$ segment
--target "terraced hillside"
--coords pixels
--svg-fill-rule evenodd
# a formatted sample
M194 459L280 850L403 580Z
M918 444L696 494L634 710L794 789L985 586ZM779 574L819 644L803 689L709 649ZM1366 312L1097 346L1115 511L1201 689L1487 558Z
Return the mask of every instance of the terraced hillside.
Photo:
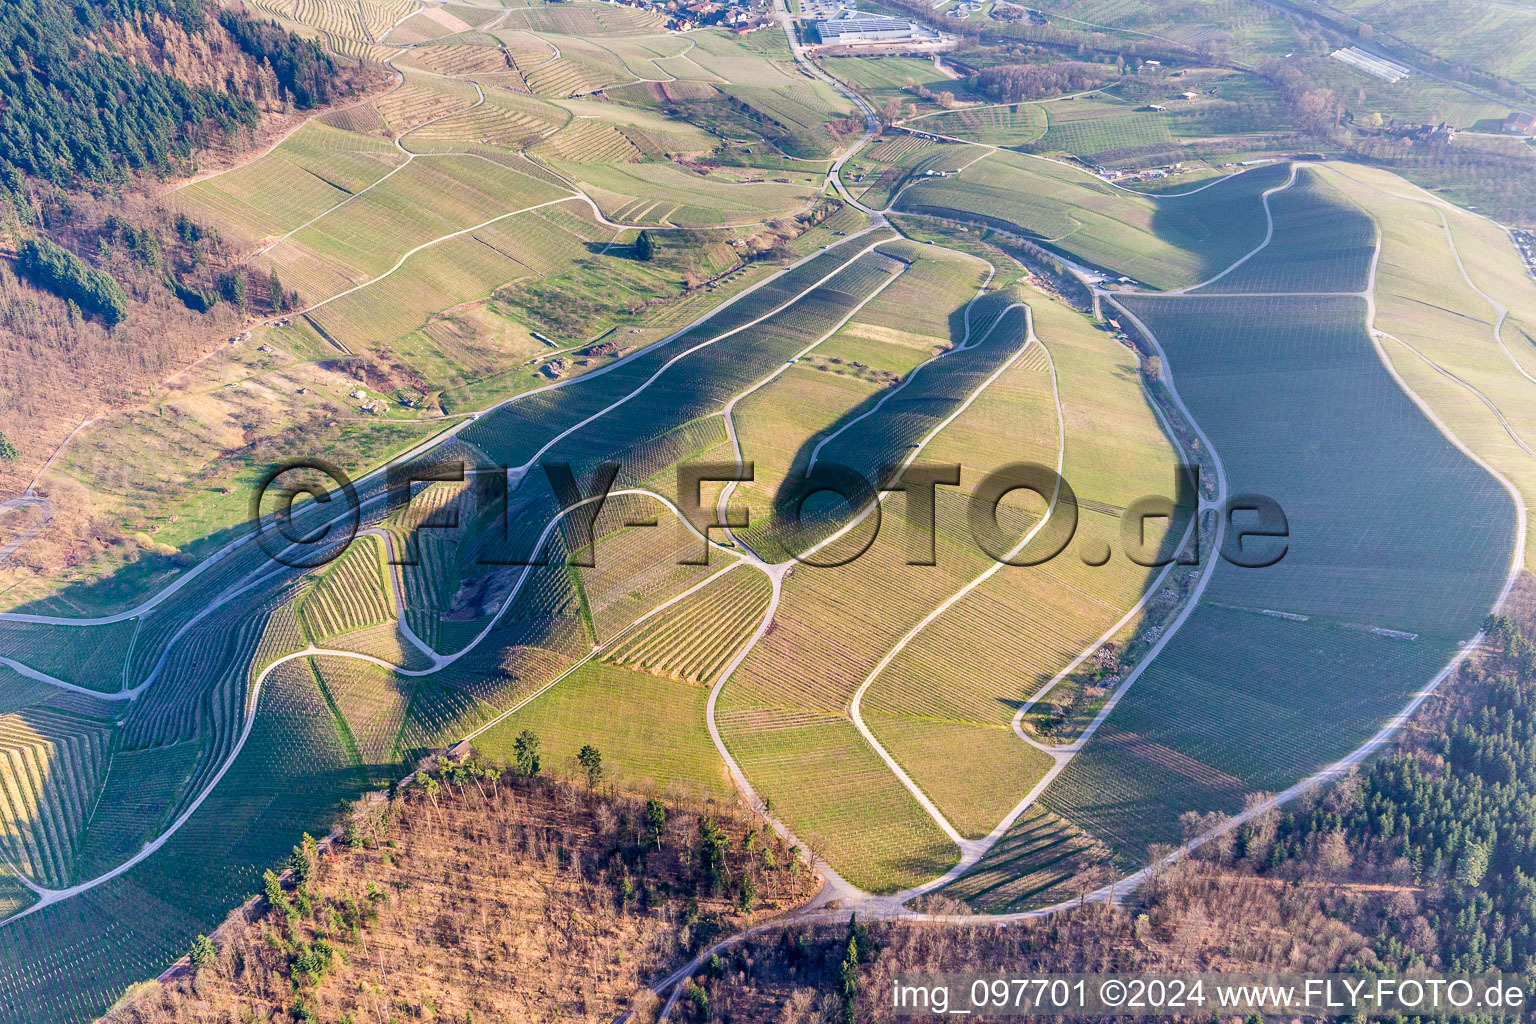
M323 833L339 807L464 741L508 761L532 730L550 774L577 775L589 744L618 786L761 803L846 909L896 915L935 888L988 914L1038 909L1113 881L1154 842L1177 841L1183 812L1231 811L1348 756L1450 665L1499 599L1519 547L1521 492L1535 484L1535 286L1498 227L1369 169L1272 165L1153 197L1005 145L1094 154L1163 144L1168 128L1117 100L957 107L911 122L964 143L900 133L771 31L669 33L655 15L586 0L516 7L307 0L262 8L342 52L390 62L396 87L303 124L246 164L170 191L164 208L237 240L256 281L285 307L171 381L133 418L87 424L59 463L79 487L118 480L100 514L153 519L124 568L51 592L26 582L0 616L0 1023L94 1019L130 984L158 974L250 892L305 832ZM287 539L254 538L245 501L269 458L338 451L353 488L259 508ZM1233 495L1272 497L1288 517L1286 557L1262 568L1233 563L1268 547L1248 510L1220 519ZM938 65L885 58L849 78L898 100L900 75ZM150 498L129 498L121 481L149 469Z
M1051 245L1091 265L1109 268L1157 288L1185 287L1212 277L1264 241L1266 221L1260 195L1284 183L1289 172L1277 163L1223 179L1183 195L1148 197L1106 184L1085 171L1065 170L1042 159L998 150L971 164L953 177L919 180L899 196L897 209L995 225Z

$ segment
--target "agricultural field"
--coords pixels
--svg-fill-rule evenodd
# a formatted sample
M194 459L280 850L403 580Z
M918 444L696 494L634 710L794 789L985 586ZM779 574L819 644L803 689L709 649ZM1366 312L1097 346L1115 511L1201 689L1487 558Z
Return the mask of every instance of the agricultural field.
M576 775L575 755L585 744L598 747L606 773L651 787L658 792L689 792L705 796L725 796L728 782L704 726L705 689L690 683L611 665L589 664L577 670L548 692L475 739L477 747L494 756L510 759L516 735L531 729L542 741L541 753L552 773Z
M1047 122L1044 132L1039 136L1037 150L1065 152L1091 163L1114 163L1134 160L1144 152L1165 149L1174 141L1167 117L1158 112L1137 110L1128 104L1098 104L1089 99L1081 99L1071 103L1061 102L1040 106Z
M1161 341L1184 399L1222 457L1234 492L1265 494L1280 503L1290 524L1287 556L1275 566L1250 570L1219 562L1195 611L1120 702L1099 732L1043 796L1043 805L1126 857L1142 859L1148 843L1178 839L1175 819L1182 811L1235 810L1249 792L1281 789L1355 747L1440 668L1479 628L1509 569L1513 508L1499 484L1443 438L1385 372L1363 327L1364 303L1356 298L1232 298L1121 299ZM1422 493L1435 493L1455 508L1427 518L1416 513ZM1324 461L1309 456L1318 446L1338 453ZM1329 716L1314 713L1326 700Z
M1146 862L1150 844L1178 842L1183 812L1231 812L1348 756L1465 649L1505 590L1536 479L1536 282L1502 227L1378 168L1336 159L1258 162L1301 150L1289 95L1251 69L1290 56L1335 84L1341 106L1388 109L1385 83L1346 86L1305 25L1215 2L1194 26L1131 0L1044 1L1050 27L992 52L968 38L951 66L913 57L796 57L780 28L668 30L669 14L603 3L258 2L339 59L383 62L374 91L322 111L293 110L246 161L132 198L187 238L217 231L217 271L252 285L201 360L85 420L48 463L36 492L93 525L93 545L0 584L0 1024L66 1024L98 1018L130 985L157 976L252 892L304 834L325 835L347 803L403 783L452 748L504 765L535 734L545 775L580 779L583 746L602 754L601 786L633 794L760 803L853 910L1018 912L1073 899ZM1027 57L1072 60L1077 39L1116 80L1076 95L982 104L956 75ZM1286 557L1263 568L1232 564L1243 513L1218 529L1219 501L1235 494L1271 497L1287 516ZM249 504L270 466L318 456L350 478L339 493L279 490ZM1526 75L1521 54L1486 41L1522 16L1510 11L1461 23L1445 53L1488 52L1498 74ZM1092 168L1188 159L1193 167L1144 191L1110 184ZM1066 487L1015 487L985 507L983 480L1023 463ZM394 491L392 470L461 464L470 474ZM356 502L355 534L324 533L325 560L287 562ZM1218 48L1232 60L1175 70L1161 48ZM931 493L895 476L908 466L959 468ZM1105 33L1137 34L1148 49L1116 64ZM1413 33L1411 6L1387 4L1380 16ZM1442 108L1441 84L1423 81L1425 110ZM1144 498L1168 501L1136 531ZM1190 536L1200 558L1168 565ZM1458 92L1465 117L1495 114ZM1179 472L1200 465L1200 495Z
M1250 292L1315 293L1363 291L1368 283L1371 260L1376 244L1376 228L1360 210L1350 204L1313 168L1300 169L1293 184L1271 195L1267 201L1276 226L1274 239L1251 259L1195 291L1201 294Z
M1185 287L1214 275L1257 246L1265 236L1265 220L1260 193L1284 182L1288 173L1283 165L1269 165L1220 181L1186 195L1148 197L1117 189L1084 172L1066 169L1029 156L998 151L969 165L951 178L919 180L903 191L896 205L900 211L937 215L1001 227L1049 245L1093 266L1110 267L1154 287Z
M911 125L917 130L1006 148L1036 141L1048 132L1048 119L1044 106L1033 103L997 104L943 112L916 120Z
M391 571L384 563L384 546L378 538L369 536L363 538L338 559L330 564L300 605L299 612L310 638L318 640L384 623L396 614L389 586L383 574Z
M605 650L604 660L680 681L703 685L711 684L765 616L772 590L766 579L754 572L737 571L718 585L709 587L645 622Z
M909 83L927 87L935 92L958 87L954 81L936 70L932 61L914 57L832 57L824 58L823 65L834 77L861 92L876 107L894 98L904 103L925 104L909 87Z
M1008 728L1017 706L1049 683L1100 636L1130 614L1157 573L1117 558L1103 566L1088 566L1082 557L1059 557L1036 567L1009 566L985 579L921 630L873 681L862 702L870 727L966 837L983 837L1042 776L1052 762L1043 753L1018 741ZM970 481L1019 458L1053 464L1058 440L1054 403L1059 399L1065 425L1063 474L1077 495L1079 520L1071 554L1120 545L1117 519L1126 505L1147 494L1176 496L1173 453L1136 380L1133 354L1076 312L1039 294L1030 294L1036 332L1053 362L1020 360L928 448L930 458L962 463ZM944 753L958 746L975 751L982 774L956 776ZM955 743L934 742L927 728L954 733ZM940 518L958 520L965 512L953 501ZM975 644L977 636L1010 637L1009 643Z
M773 181L766 173L738 176L725 171L704 175L665 163L572 163L551 158L551 167L579 183L607 217L624 225L653 225L683 228L701 228L768 220L792 214L808 207L818 193L805 185Z
M847 162L842 175L845 184L861 202L873 208L888 208L905 187L929 175L957 171L986 156L984 150L962 145L938 143L909 133L888 132L879 136Z
M195 182L173 192L168 201L171 208L210 222L224 231L236 233L257 244L296 229L362 190L405 162L406 156L384 139L315 121L306 125L263 158L228 173Z
M1526 375L1536 371L1536 355L1527 339L1536 299L1536 281L1523 271L1513 247L1500 230L1390 175L1362 167L1351 167L1327 180L1370 214L1381 232L1381 250L1376 279L1376 327L1383 332L1382 351L1413 392L1452 428L1457 437L1514 485L1528 505L1536 489L1536 466L1530 453L1536 433L1529 400L1536 383ZM1527 533L1526 565L1533 565L1536 538ZM1499 323L1493 301L1511 310L1507 318Z
M1114 880L1113 853L1050 813L1036 807L1025 813L974 868L938 892L943 896L964 902L981 913L1007 913L1029 910L1067 900Z

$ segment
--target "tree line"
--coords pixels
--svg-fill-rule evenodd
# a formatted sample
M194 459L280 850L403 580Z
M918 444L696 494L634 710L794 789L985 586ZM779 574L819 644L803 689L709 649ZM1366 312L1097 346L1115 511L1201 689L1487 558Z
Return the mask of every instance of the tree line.
M1098 86L1112 77L1113 69L1104 65L1071 61L1049 64L1006 64L980 70L971 83L972 90L994 102L1013 103L1090 89Z

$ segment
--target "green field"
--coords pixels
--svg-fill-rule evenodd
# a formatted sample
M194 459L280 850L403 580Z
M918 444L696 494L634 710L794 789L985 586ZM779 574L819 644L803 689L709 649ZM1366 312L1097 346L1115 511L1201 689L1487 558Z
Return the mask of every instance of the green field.
M604 769L614 777L655 787L656 792L685 792L720 797L729 792L723 766L705 730L703 709L707 691L696 685L609 665L587 665L560 682L556 687L476 739L476 746L494 756L511 760L514 738L525 729L532 729L542 740L541 754L551 772L575 775L574 756L583 745L595 745L603 756Z

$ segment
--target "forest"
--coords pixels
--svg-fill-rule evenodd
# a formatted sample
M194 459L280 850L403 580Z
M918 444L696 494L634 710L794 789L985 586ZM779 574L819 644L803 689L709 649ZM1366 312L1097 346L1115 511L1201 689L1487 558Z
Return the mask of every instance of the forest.
M42 0L12 0L0 8L0 174L13 204L21 205L16 171L62 186L121 183L131 171L166 171L177 158L185 158L212 132L222 134L255 124L259 115L251 102L226 92L193 87L175 77L88 45L89 37L105 19L168 5L179 19L201 24L201 6L189 0L178 3L118 0L109 4L67 6Z
M84 311L101 316L108 327L114 326L127 316L127 299L120 285L109 275L93 268L69 251L45 238L28 238L22 244L17 261L18 270L22 276L36 285L61 296Z
M764 820L734 806L675 792L662 795L613 785L597 748L587 744L569 764L547 765L537 733L523 731L511 763L443 758L421 772L415 785L379 802L361 802L325 842L305 836L279 873L266 871L262 896L232 914L215 934L191 942L187 965L171 985L150 985L106 1018L116 1024L219 1024L231 1020L340 1021L436 1020L446 1022L554 1019L573 1021L607 1020L626 1005L644 1012L655 1006L642 984L723 936L807 899L816 882ZM726 961L718 956L704 970L713 978L723 975ZM693 1006L708 1002L703 987L693 984Z
M272 22L259 21L236 11L227 9L220 14L220 23L232 36L242 49L256 59L268 61L280 83L300 109L309 109L326 104L349 91L349 83L338 79L336 62L316 43L296 36Z

